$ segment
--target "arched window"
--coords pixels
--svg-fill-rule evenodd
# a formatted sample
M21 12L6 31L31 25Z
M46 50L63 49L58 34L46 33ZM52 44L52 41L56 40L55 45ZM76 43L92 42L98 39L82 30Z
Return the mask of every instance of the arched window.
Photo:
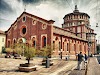
M32 47L36 47L36 40L34 36L32 39Z
M74 50L76 54L76 45L74 43Z
M45 47L46 45L46 37L44 35L42 38L42 47Z
M80 51L82 51L82 47L83 46L79 45L80 47Z
M69 51L69 44L67 42L67 51Z
M58 40L58 37L56 37L55 40Z
M55 50L55 41L53 41L53 50Z
M13 42L15 45L16 41L15 38Z
M33 44L32 46L35 47L36 43L34 39Z
M59 41L59 51L61 51L61 43Z
M63 43L63 52L65 48L64 45L64 41Z

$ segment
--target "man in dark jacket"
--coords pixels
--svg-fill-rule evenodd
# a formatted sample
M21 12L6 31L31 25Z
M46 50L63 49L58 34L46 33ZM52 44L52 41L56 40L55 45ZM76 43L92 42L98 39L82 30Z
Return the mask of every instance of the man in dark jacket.
M83 60L83 56L81 51L78 55L78 62L77 69L80 70L81 70L81 63Z

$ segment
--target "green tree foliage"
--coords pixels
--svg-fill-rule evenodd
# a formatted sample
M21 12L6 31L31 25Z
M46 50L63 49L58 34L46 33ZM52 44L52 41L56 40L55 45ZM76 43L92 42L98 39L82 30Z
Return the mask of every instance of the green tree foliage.
M5 50L8 54L9 53L13 52L14 48L13 50L14 45L10 45L10 47L4 49L7 49Z
M31 58L35 56L36 49L33 47L31 47L25 46L24 55L26 58Z
M41 51L41 55L45 57L51 57L52 53L53 55L53 50L52 46L48 45L47 46L42 48Z
M18 54L18 55L22 55L24 48L24 44L22 44L18 43L14 45L14 52Z
M9 53L13 52L13 49L9 48L6 48L6 52Z
M28 65L30 62L30 58L34 57L35 55L36 49L35 48L30 46L31 45L27 45L22 43L18 43L15 45L14 52L15 52L20 55L23 54L26 58L28 61Z

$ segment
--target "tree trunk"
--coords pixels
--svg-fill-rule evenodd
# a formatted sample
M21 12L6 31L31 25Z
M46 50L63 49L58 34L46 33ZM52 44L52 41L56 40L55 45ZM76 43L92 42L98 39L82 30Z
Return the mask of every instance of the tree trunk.
M28 58L28 64L30 64L30 58Z

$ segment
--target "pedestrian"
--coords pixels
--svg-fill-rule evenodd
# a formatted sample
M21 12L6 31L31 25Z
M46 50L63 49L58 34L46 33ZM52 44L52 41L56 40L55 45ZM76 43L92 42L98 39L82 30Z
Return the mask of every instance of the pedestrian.
M85 69L87 64L87 58L88 58L85 52L84 56L83 60L84 58L83 64L83 68L81 69Z
M78 60L77 69L80 70L81 70L81 64L83 60L83 55L81 51L78 55Z
M84 54L85 62L86 64L87 62L87 58L88 58L86 54Z
M70 53L66 54L66 60L69 60L69 54Z

